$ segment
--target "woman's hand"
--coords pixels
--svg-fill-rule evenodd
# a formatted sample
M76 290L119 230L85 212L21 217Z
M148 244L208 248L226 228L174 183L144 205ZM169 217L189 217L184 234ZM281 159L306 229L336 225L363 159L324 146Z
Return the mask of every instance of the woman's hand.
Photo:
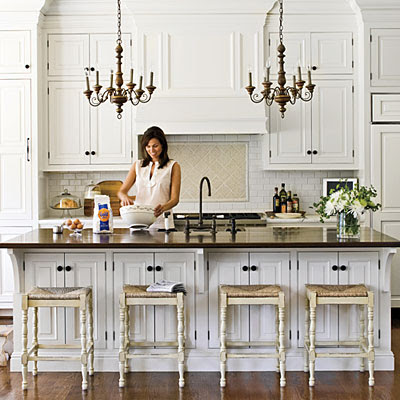
M163 205L159 204L154 208L154 213L155 217L160 217L158 216L162 215L165 210Z
M119 193L119 197L121 201L121 203L120 201L121 206L125 206L129 205L134 204L134 202L127 194Z

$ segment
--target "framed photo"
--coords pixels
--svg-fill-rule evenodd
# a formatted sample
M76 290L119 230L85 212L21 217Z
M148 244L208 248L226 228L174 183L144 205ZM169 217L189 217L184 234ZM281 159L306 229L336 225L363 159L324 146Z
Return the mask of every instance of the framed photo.
M338 190L337 187L339 184L339 188L347 186L350 190L352 190L357 182L359 180L356 178L327 178L323 179L323 196L327 196L333 188L334 191Z

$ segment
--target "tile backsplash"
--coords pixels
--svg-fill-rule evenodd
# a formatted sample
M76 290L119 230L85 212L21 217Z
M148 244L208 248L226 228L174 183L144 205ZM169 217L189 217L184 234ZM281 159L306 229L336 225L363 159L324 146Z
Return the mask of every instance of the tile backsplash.
M181 201L175 209L181 211L197 211L198 205L199 182L202 176L208 176L211 182L212 195L209 199L205 187L203 191L204 204L203 211L238 211L242 210L253 211L271 210L272 204L272 198L275 186L280 187L283 181L286 185L286 189L298 194L301 209L310 213L314 212L309 207L322 196L322 178L333 177L353 177L357 175L357 171L268 171L262 170L261 135L168 135L169 155L181 163L182 169L182 182ZM50 172L46 173L48 180L48 199L62 192L64 188L68 188L72 194L79 196L83 200L85 186L92 181L96 183L105 180L124 180L127 172L95 172ZM49 216L55 217L60 216L60 211L49 209ZM76 211L76 215L83 215L83 209ZM132 188L131 193L135 193L136 189Z

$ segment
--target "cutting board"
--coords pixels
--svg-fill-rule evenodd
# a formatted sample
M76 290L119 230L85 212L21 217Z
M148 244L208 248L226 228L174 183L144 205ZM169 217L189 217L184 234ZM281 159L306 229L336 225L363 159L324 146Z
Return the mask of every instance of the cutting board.
M97 184L100 188L102 194L107 195L110 197L111 206L112 210L114 216L118 216L120 215L119 211L120 207L121 207L119 197L118 199L117 194L123 182L119 180L107 180L101 182Z

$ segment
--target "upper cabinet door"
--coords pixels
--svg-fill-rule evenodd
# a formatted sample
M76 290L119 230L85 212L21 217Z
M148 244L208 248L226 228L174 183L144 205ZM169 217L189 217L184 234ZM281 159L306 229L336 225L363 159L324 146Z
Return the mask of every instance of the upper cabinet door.
M90 155L89 110L90 105L82 92L83 82L49 82L49 134L50 164L89 164L90 158L86 153L87 151Z
M131 164L131 148L132 126L132 108L129 102L123 109L123 117L117 120L116 106L108 102L99 107L94 107L90 109L91 131L90 149L91 153L90 159L92 164Z
M306 69L310 64L310 33L300 32L302 33L284 33L283 41L286 49L284 62L285 60L286 79L291 85L292 81L293 72L297 74L297 69L299 62L305 74L306 73ZM277 48L280 42L278 33L270 33L269 38L269 55L271 63L271 73L276 74L279 69L277 54ZM278 76L271 76L269 80L276 82Z
M371 29L371 35L372 39L371 46L371 71L372 75L371 82L371 86L400 86L400 71L399 67L400 59L400 54L399 50L400 46L400 29Z
M90 67L89 58L89 35L65 34L50 34L48 37L48 76L84 76L84 69Z
M107 82L99 82L104 87L108 87L110 76L110 70L116 71L116 66L115 49L117 45L116 42L117 38L115 33L113 34L90 34L90 65L89 67L99 71L101 79L107 79ZM122 57L123 75L124 82L129 82L129 74L132 63L131 62L131 34L122 34L122 44L123 50ZM93 70L90 75L94 75Z
M313 164L346 163L353 163L353 103L352 80L339 80L333 81L317 81L314 94L312 110L312 160Z
M311 163L311 155L307 153L311 148L311 105L302 101L298 101L295 105L288 104L284 119L282 118L277 103L270 106L270 128L269 137L270 149L269 160L270 164L294 164L298 163L307 164Z
M30 31L0 31L0 73L30 73L31 56L30 37Z
M30 107L30 80L0 80L0 107L1 111L0 122L0 220L10 219L11 220L28 220L32 218L32 202L30 197L32 188L31 157L30 146L31 148L30 137L31 128Z
M311 33L311 65L313 68L312 74L344 74L353 72L352 32L331 33Z

